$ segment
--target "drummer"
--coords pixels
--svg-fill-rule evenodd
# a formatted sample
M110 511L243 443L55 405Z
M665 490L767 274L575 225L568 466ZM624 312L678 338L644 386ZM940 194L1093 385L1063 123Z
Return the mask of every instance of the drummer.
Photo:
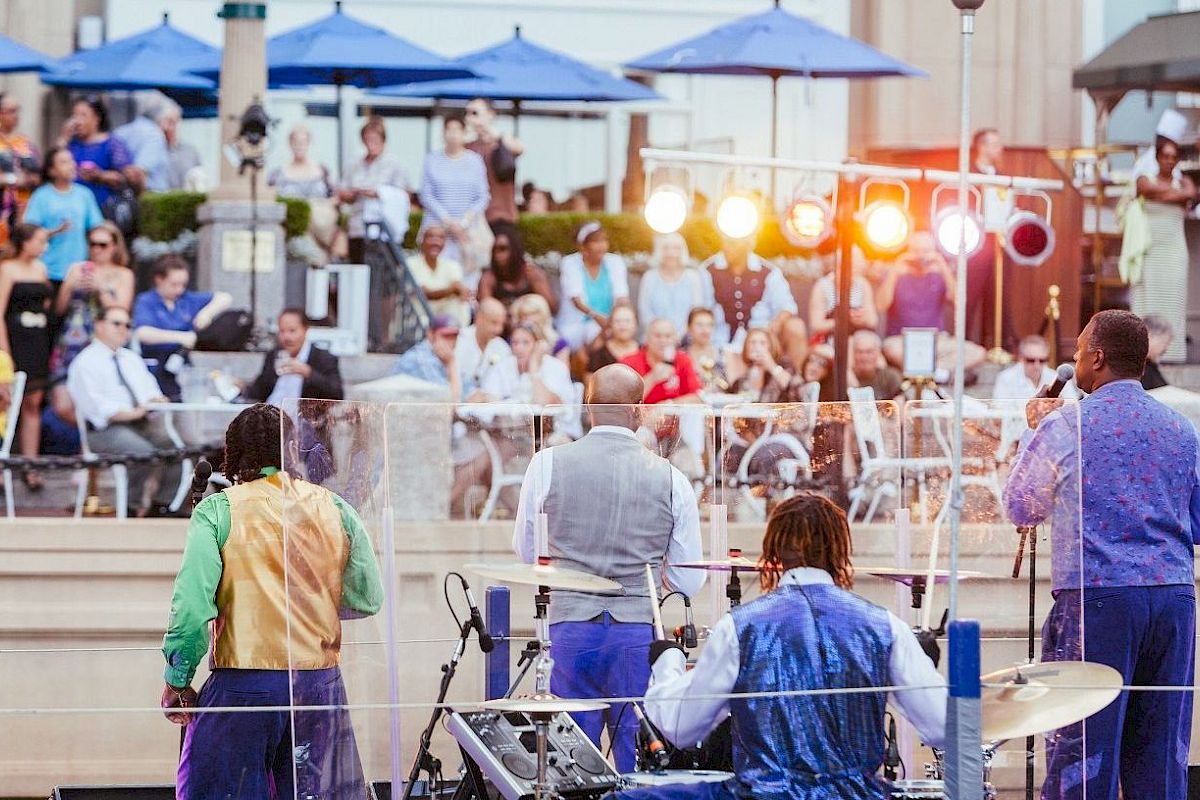
M706 572L671 567L703 558L696 496L687 478L666 460L646 449L636 437L644 385L636 370L617 363L602 368L591 377L586 400L592 423L591 431L575 442L545 449L534 455L522 485L513 542L514 552L528 564L535 560L538 512L548 514L548 554L557 566L591 573L620 583L624 592L612 595L556 590L550 603L550 631L555 665L551 678L551 692L566 699L643 696L651 675L647 656L653 636L645 566L650 563L657 584L693 596L702 587ZM598 746L602 727L607 727L619 772L635 769L635 740L639 722L626 704L615 704L605 711L573 714L579 725Z
M682 743L701 741L727 714L732 714L735 776L723 784L679 784L622 792L623 798L886 798L888 785L876 775L885 754L885 706L890 699L916 727L926 743L937 748L943 744L947 695L945 683L907 625L894 615L851 592L853 572L849 526L844 512L824 496L805 492L781 502L769 517L760 561L763 596L733 610L716 624L694 670L686 673L683 649L671 641L651 645L653 676L646 703L647 715L671 742ZM728 694L873 687L923 687L890 693L876 692L728 698Z

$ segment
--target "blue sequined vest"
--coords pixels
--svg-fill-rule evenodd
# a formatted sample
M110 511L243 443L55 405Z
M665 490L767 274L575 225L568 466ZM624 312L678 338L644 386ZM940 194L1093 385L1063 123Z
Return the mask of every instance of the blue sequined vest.
M886 784L875 775L883 760L886 692L736 699L731 702L734 760L738 776L728 785L739 797L769 800L857 800L887 797ZM888 686L892 634L887 612L854 594L831 585L786 585L732 611L741 656L735 693L878 686Z

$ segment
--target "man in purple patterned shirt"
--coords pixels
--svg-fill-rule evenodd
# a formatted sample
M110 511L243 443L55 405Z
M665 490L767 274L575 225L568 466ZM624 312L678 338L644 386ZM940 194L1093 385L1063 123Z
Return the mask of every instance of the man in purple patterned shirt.
M1187 764L1190 741L1195 635L1194 538L1200 529L1200 444L1189 420L1148 395L1139 384L1148 350L1148 331L1140 318L1128 311L1104 311L1096 314L1079 336L1075 356L1077 385L1090 396L1046 414L1031 400L1031 423L1043 416L1016 459L1003 497L1009 518L1018 526L1052 522L1052 570L1054 605L1043 627L1042 661L1083 660L1110 665L1122 674L1124 685L1188 688L1177 691L1124 692L1110 706L1083 722L1055 732L1047 741L1047 776L1040 795L1046 800L1116 800L1120 790L1125 798L1181 798L1187 796Z

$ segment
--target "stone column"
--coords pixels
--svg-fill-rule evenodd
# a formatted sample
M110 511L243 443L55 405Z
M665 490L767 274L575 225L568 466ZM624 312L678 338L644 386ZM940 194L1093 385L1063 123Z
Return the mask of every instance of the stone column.
M218 103L222 147L236 139L244 110L253 102L265 103L267 83L265 35L266 2L226 2L218 16L224 19L224 41ZM221 154L219 186L209 195L209 200L250 200L249 176L245 174L239 175L238 167ZM265 176L260 174L257 192L260 201L274 201L274 192L265 184Z

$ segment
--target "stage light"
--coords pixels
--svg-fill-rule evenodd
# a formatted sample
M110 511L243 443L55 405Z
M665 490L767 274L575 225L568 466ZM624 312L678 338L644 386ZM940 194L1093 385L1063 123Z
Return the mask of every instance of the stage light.
M833 213L829 204L824 198L814 195L798 197L785 211L782 222L782 231L790 243L804 249L815 249L833 233Z
M681 189L668 185L656 189L650 196L645 205L644 214L645 219L650 228L659 233L665 234L677 231L683 224L687 217L688 207L687 197Z
M758 207L754 200L747 196L739 194L734 194L726 197L722 200L717 210L716 221L717 226L721 233L732 239L741 239L751 237L759 227L760 217Z
M889 258L900 254L906 246L912 227L911 219L905 208L899 204L889 200L877 200L866 206L859 214L859 224L861 232L860 245L870 258Z
M1044 263L1055 250L1055 233L1046 218L1029 211L1018 211L1009 218L1004 235L1004 249L1012 261L1020 266L1037 267Z
M949 206L939 211L934 220L935 238L940 250L947 256L958 256L961 239L965 239L965 252L969 257L979 250L983 242L982 221L973 213L961 214L957 206Z

